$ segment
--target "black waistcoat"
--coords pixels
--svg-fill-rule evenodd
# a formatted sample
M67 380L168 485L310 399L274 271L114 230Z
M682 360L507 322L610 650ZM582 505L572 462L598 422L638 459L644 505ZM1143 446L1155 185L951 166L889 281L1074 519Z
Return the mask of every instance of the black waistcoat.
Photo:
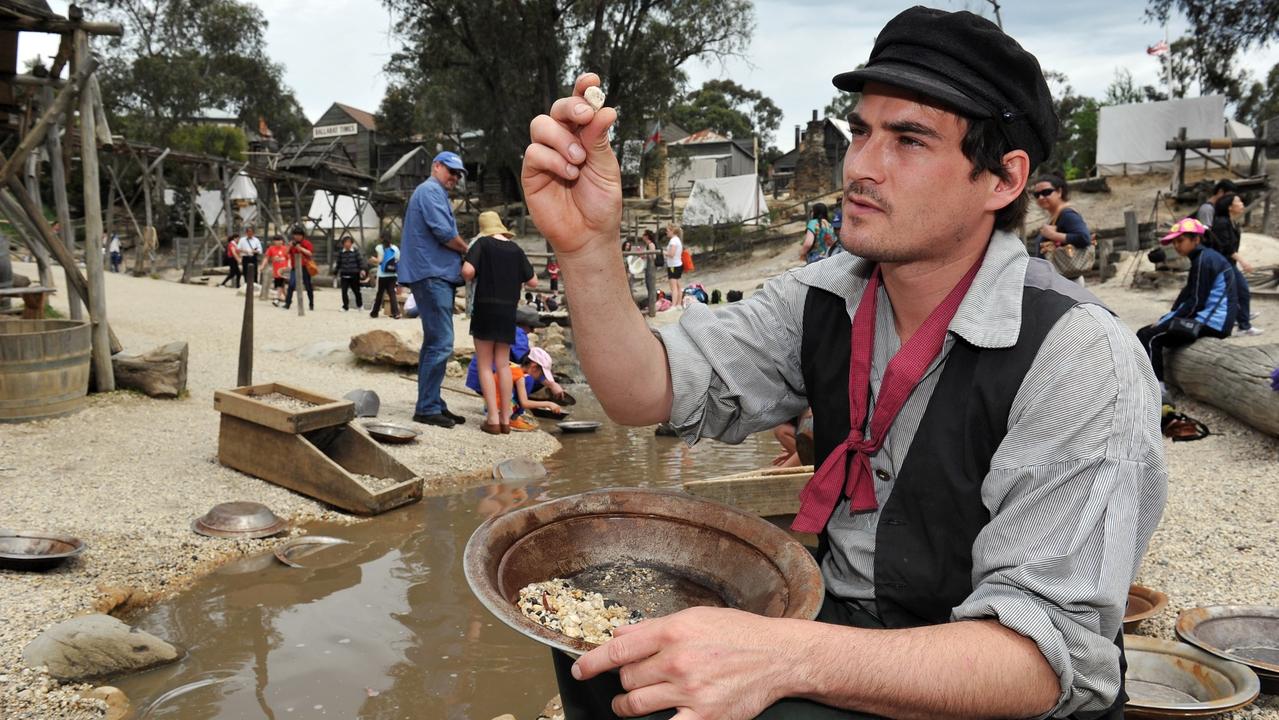
M951 611L972 593L972 546L977 535L990 519L981 499L981 487L995 452L1006 434L1011 405L1048 332L1076 304L1101 302L1074 283L1061 278L1042 260L1030 259L1024 286L1020 332L1013 348L983 349L956 338L877 525L874 573L876 603L882 620L890 628L948 623ZM851 326L845 298L815 287L809 289L804 310L801 356L802 372L814 418L815 464L819 465L850 433L848 396ZM1121 685L1119 696L1110 710L1086 717L1120 720L1126 695ZM1120 631L1121 675L1125 668ZM821 549L829 547L823 533Z

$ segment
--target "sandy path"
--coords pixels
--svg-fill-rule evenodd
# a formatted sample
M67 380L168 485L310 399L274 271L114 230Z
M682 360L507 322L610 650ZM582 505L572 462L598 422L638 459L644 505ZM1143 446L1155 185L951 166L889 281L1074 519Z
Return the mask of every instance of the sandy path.
M153 400L129 391L91 396L87 409L68 417L0 427L0 527L53 529L80 537L91 547L83 556L45 575L0 571L0 718L98 717L94 704L72 699L84 688L50 689L48 679L20 669L20 649L51 622L119 601L128 592L140 597L169 590L231 556L260 551L280 540L232 541L206 538L190 532L189 522L219 502L254 499L293 521L348 518L313 500L221 466L216 460L219 414L213 410L213 390L235 385L243 296L228 288L182 285L162 280L107 274L108 312L127 352L141 352L172 340L190 343L189 397L175 401ZM409 423L416 394L416 378L385 370L358 366L346 348L351 335L374 328L421 329L416 321L374 320L359 312L342 313L339 292L321 288L316 294L317 311L302 318L260 302L255 306L257 349L254 378L259 382L280 380L336 397L358 387L375 390L382 399L381 417ZM424 434L416 444L388 448L401 461L428 479L428 492L512 456L544 457L559 446L551 435L541 432L492 437L479 433L480 398L446 392L450 408L469 417L466 425L450 430L418 425ZM17 264L14 272L35 276L35 266ZM65 295L60 292L54 304L65 312ZM459 333L460 345L468 345L464 324Z

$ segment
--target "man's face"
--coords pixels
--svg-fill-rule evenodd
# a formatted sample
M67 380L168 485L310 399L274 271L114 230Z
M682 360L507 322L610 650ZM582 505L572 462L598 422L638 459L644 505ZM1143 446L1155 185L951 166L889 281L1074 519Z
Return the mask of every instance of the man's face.
M1060 191L1053 187L1051 183L1042 181L1035 184L1032 189L1032 194L1037 205L1042 209L1049 211L1060 198Z
M245 227L245 235L250 238L254 237L255 229L251 226Z
M462 172L452 169L440 162L434 162L432 169L432 174L435 179L448 190L453 190L462 176Z
M946 257L957 243L979 231L988 236L994 222L982 231L983 206L989 199L990 184L971 180L972 164L962 153L961 144L968 121L903 90L870 82L849 120L853 139L844 158L841 241L847 251L876 262L903 262Z
M300 244L304 238L304 236L296 233L291 235L291 240L293 244Z
M1174 238L1172 242L1173 249L1181 256L1188 256L1199 244L1200 236L1193 234L1187 233Z

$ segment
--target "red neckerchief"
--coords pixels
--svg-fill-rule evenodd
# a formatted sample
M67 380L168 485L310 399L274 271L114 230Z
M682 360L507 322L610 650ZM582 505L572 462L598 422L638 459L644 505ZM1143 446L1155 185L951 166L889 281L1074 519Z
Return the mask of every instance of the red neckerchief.
M870 438L864 437L863 430L869 406L870 373L875 335L876 304L881 272L877 265L865 290L852 324L849 381L850 435L831 452L801 493L801 507L791 527L798 532L821 533L838 502L841 489L851 499L850 512L872 511L878 508L869 457L879 451L895 418L942 348L949 326L983 261L980 257L946 297L930 314L913 336L901 347L888 364L870 424Z

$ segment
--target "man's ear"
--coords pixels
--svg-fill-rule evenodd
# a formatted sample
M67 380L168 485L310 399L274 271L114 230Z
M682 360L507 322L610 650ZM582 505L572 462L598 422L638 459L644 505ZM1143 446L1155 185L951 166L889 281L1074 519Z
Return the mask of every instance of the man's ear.
M991 195L986 206L986 210L997 211L1014 202L1026 189L1031 168L1028 154L1023 150L1017 149L1009 152L1004 155L1001 161L1006 179L995 176L996 183L991 190Z

